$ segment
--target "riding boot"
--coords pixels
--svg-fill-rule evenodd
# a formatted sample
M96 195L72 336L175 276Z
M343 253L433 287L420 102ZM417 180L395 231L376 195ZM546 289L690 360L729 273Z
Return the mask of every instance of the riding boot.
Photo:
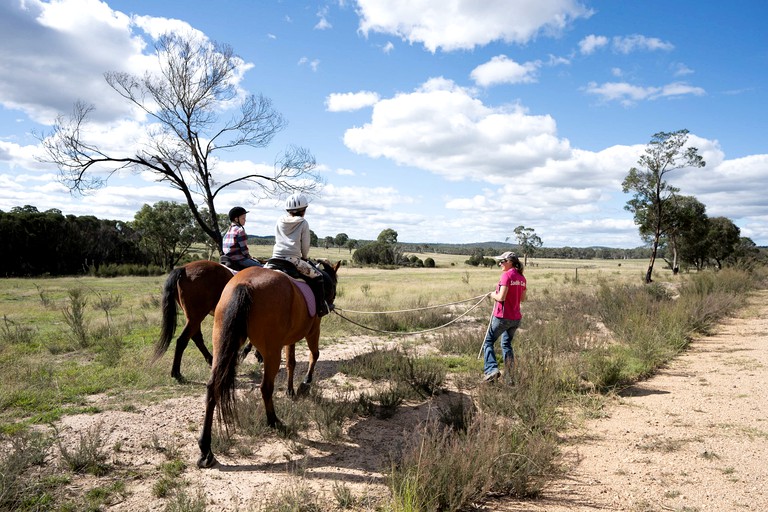
M311 288L314 294L316 305L317 317L323 317L329 313L329 309L325 299L324 281L322 276L311 279L312 283Z

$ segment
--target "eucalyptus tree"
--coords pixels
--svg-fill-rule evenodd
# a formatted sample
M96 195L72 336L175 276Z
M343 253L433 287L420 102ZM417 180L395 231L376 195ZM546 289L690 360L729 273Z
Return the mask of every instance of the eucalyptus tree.
M181 192L195 221L221 252L223 227L215 205L216 198L225 189L237 184L247 184L255 189L254 194L275 197L298 190L312 193L321 183L314 171L316 161L306 148L290 146L278 155L271 170L264 172L248 169L235 176L224 174L217 167L221 154L244 148L265 148L286 125L285 119L273 106L271 100L261 95L243 95L236 85L244 64L229 45L212 42L198 35L165 34L154 43L159 72L147 72L142 76L113 71L104 74L108 85L146 119L146 137L128 150L116 150L101 142L87 129L95 106L77 101L70 116L58 118L51 133L40 138L47 155L42 160L57 165L62 181L74 192L80 193L103 186L112 175L123 170L153 175L155 179Z
M645 150L644 154L639 158L637 167L632 167L622 183L622 188L625 193L632 192L633 196L624 208L633 213L636 224L647 229L651 240L651 256L645 278L646 283L652 282L652 273L661 240L665 230L671 224L668 216L672 209L664 207L679 190L666 181L667 175L676 170L694 167L705 167L705 162L695 147L687 146L688 130L683 129L675 132L659 132L653 135Z
M188 254L193 244L206 241L204 235L194 220L189 209L178 203L166 201L160 201L152 205L145 204L135 215L131 226L140 236L140 245L151 257L155 263L164 269L169 271L179 264L183 257Z
M515 238L523 253L524 257L524 265L527 265L527 260L528 256L533 254L535 250L543 245L541 238L536 234L534 228L527 228L521 225L514 229Z

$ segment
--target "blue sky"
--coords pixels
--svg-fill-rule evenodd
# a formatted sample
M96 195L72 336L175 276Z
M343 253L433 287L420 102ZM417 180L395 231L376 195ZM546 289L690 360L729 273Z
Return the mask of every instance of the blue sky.
M642 245L620 184L655 132L685 129L708 165L702 169L676 171L668 180L706 205L709 216L729 216L757 245L768 245L768 30L768 2L757 0L725 2L678 1L478 0L195 1L157 0L1 0L0 11L0 210L31 204L42 210L57 208L66 214L130 220L143 204L183 198L147 175L114 175L107 186L87 196L72 196L58 180L56 169L35 159L41 154L36 134L48 133L57 115L69 113L77 99L93 103L99 143L114 149L144 127L103 79L103 72L119 70L141 75L149 64L153 37L170 30L194 30L213 41L230 44L243 61L242 92L265 94L289 122L267 149L238 151L219 162L219 172L230 175L271 163L288 144L308 148L315 156L326 186L311 202L307 218L319 237L344 233L355 239L373 239L386 227L397 231L401 242L474 242L506 240L520 224L534 229L547 247L576 246L636 247ZM250 235L270 235L281 211L278 200L258 199L245 187L231 190L216 202L220 212L240 203L251 211L246 228Z

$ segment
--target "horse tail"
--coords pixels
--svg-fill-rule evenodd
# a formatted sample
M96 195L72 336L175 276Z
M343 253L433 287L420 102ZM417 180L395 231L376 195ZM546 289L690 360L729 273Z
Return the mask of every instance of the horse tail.
M167 350L174 335L176 330L177 308L177 298L178 284L180 280L186 273L184 267L180 267L171 271L164 285L161 304L162 320L160 337L155 347L155 352L154 359L156 360L162 356Z
M235 288L224 308L218 331L219 336L215 361L211 376L214 396L218 406L219 418L226 425L232 425L237 418L235 403L235 388L236 366L239 360L239 349L247 335L248 318L253 301L248 286L240 283Z

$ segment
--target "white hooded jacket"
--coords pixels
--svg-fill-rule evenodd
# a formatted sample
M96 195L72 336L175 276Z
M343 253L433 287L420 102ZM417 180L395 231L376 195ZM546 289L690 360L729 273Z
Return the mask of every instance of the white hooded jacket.
M293 257L307 259L310 246L310 229L308 223L304 217L298 216L284 215L277 221L275 229L275 243L272 256L274 258L282 258Z

